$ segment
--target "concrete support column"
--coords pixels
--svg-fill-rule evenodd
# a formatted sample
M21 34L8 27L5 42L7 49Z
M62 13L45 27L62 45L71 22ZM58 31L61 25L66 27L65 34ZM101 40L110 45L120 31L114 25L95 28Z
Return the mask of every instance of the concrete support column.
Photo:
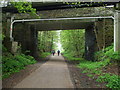
M38 40L37 35L37 30L36 30L34 25L32 25L24 24L24 28L23 26L24 29L22 31L22 38L21 36L22 41L20 41L21 43L22 52L28 55L30 55L34 57L36 59L38 59L38 48L37 44L38 46L37 42L37 38Z
M88 60L94 61L94 54L95 50L96 40L94 30L94 26L92 25L88 27L87 28L85 31L85 59Z
M120 10L116 10L114 16L115 17L114 22L114 51L120 51Z
M23 26L24 29L22 31L23 36L21 37L22 41L20 41L21 43L22 52L28 55L30 55L36 58L37 60L38 54L38 48L37 44L38 46L37 41L38 37L37 36L37 30L36 30L34 25L30 25L24 24L24 28ZM17 40L19 40L18 38Z
M11 53L12 43L10 40L10 29L11 19L11 15L12 14L8 13L6 15L6 23L5 21L6 25L5 27L4 25L5 29L3 30L6 37L5 36L4 42L3 42L8 51L10 51Z
M34 58L38 59L38 32L35 27L36 26L32 26L31 24L30 28L31 32L31 47L30 48L31 54Z

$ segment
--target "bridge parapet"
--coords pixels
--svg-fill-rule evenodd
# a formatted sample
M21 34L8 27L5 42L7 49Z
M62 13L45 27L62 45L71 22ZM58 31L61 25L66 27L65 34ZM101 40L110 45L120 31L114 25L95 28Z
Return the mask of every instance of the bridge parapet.
M113 16L114 12L113 14L113 8L98 7L92 7L90 8L79 8L65 9L52 10L38 11L37 13L40 17L41 18L63 18L72 17L70 18L75 17L86 17L101 16ZM27 19L36 18L32 16L31 16L28 14L16 14L15 20L16 19Z

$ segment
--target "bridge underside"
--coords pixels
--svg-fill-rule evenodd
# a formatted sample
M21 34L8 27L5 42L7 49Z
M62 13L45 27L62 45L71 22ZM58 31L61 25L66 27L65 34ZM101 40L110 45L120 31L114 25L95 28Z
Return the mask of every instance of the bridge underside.
M61 21L44 21L29 23L31 22L27 23L28 22L24 23L16 23L15 26L16 30L14 30L14 35L13 33L15 41L20 42L22 47L23 51L29 50L31 51L30 55L35 56L33 57L37 58L37 53L38 55L37 50L38 50L37 47L38 47L37 44L37 40L38 36L37 38L38 31L45 31L60 30L64 30L85 29L86 33L85 31L85 50L86 59L91 60L93 59L94 48L93 47L95 43L95 39L92 39L96 37L95 36L93 32L93 30L94 22L89 20L63 20ZM20 29L16 28L18 27L22 27ZM24 32L21 32L21 30L22 28L23 29L22 31ZM86 48L89 48L89 50L87 49ZM18 25L22 24L21 25L21 26ZM23 35L22 37L20 36ZM91 43L88 42L93 42Z

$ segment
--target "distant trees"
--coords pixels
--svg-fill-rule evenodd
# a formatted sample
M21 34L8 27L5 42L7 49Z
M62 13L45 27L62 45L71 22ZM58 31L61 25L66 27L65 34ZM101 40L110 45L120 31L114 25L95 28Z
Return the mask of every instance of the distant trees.
M69 53L69 54L74 56L75 57L82 57L84 53L84 48L85 44L84 41L85 43L84 38L85 40L84 36L85 30L63 30L65 31L61 31L61 36L60 34L61 38L61 43L65 53Z
M57 33L56 31L41 31L39 32L38 33L38 46L40 53L46 52L50 52L55 46L54 42L58 39L57 36L58 38Z

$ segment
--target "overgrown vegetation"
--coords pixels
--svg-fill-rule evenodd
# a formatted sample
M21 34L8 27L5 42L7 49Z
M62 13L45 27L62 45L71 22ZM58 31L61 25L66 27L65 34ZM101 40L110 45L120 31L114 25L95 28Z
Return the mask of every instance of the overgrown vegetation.
M74 57L68 53L67 52L63 52L63 56L67 58L68 60L75 61L80 61L84 59L82 58L78 57L80 58Z
M54 50L55 46L54 42L57 42L57 37L58 39L57 32L55 31L42 31L38 32L38 47L40 55L40 56L44 57L48 55L49 55L52 50L53 48Z
M120 78L120 76L115 75L110 73L102 73L102 75L98 77L99 78L95 81L102 82L106 82L107 83L106 86L110 88L120 88L120 82L119 84Z
M69 56L68 59L70 56L70 58L74 57L78 58L83 57L84 51L84 36L85 30L63 30L65 31L61 31L61 33L60 37L61 39L60 38L61 42L62 46L64 50L63 54L64 52L64 55Z
M11 6L15 7L18 11L20 13L26 13L30 14L30 15L35 17L36 18L41 18L37 15L36 10L36 9L32 7L32 2L26 2L22 0L21 0L18 2L17 2L14 0L11 1L13 2L9 2L10 6Z
M25 69L25 66L36 63L36 60L31 56L20 53L21 52L14 54L16 55L14 55L8 51L6 47L3 45L2 46L2 77L3 79L8 77L12 74L16 72L18 72L22 69ZM6 35L2 34L2 42L4 40L5 36Z
M43 52L42 54L41 52L41 57L44 58L51 54L50 52Z
M107 59L110 59L110 61L115 62L116 62L120 61L120 52L114 52L113 43L112 45L108 47L103 50L99 51L95 53L95 57L97 61L103 61Z
M8 77L12 74L16 72L18 72L22 69L25 69L25 66L36 63L36 60L31 56L26 55L22 54L12 55L11 53L7 53L3 55L2 60L2 70L3 74L2 72L3 76L2 74L3 78L7 78Z
M82 58L84 57L80 56L82 57L76 57L76 53L78 54L78 52L76 52L76 45L74 42L78 42L80 41L76 41L77 38L72 38L73 36L71 35L74 35L74 37L78 37L77 36L73 34L76 32L73 33L66 31L66 34L64 30L64 34L63 34L60 36L65 35L62 38L62 43L63 47L65 50L65 52L63 52L63 56L67 58L69 60L76 61L76 60L80 62L77 66L77 67L82 69L84 71L81 73L86 73L88 77L94 78L95 76L99 77L95 80L98 82L101 82L106 84L106 87L111 88L120 88L119 84L120 76L113 73L107 72L103 72L103 69L107 67L109 67L114 64L118 62L119 62L120 58L120 53L118 52L114 52L113 45L112 43L112 45L108 47L103 50L99 51L95 53L95 59L94 63L93 61L88 61ZM85 53L80 49L79 49L79 53ZM84 44L79 44L79 46L80 46ZM83 32L82 34L79 34L83 36ZM83 43L85 42L80 42L82 43Z
M107 73L103 73L102 68L103 70L105 66L106 68L106 66L111 64L110 61L110 59L106 59L103 61L96 62L86 61L80 61L80 64L77 66L82 69L83 69L83 73L90 74L91 74L94 79L94 75L95 77L97 74L98 78L96 81L101 82L107 83L106 86L106 87L111 88L120 88L119 84L120 76L116 75L112 73L106 72ZM87 75L90 77L92 76Z
M102 69L103 69L108 66L109 66L114 63L118 62L120 59L120 54L118 52L114 52L113 49L113 45L110 46L106 48L105 49L104 51L100 51L96 52L95 56L96 60L99 60L95 62L87 61L81 61L79 65L77 66L80 68L84 69L83 73L90 73L95 76L96 75L98 75L98 79L95 81L107 83L106 86L106 87L111 88L120 88L119 82L120 78L120 76L116 75L112 73L106 72L107 73L103 73Z

